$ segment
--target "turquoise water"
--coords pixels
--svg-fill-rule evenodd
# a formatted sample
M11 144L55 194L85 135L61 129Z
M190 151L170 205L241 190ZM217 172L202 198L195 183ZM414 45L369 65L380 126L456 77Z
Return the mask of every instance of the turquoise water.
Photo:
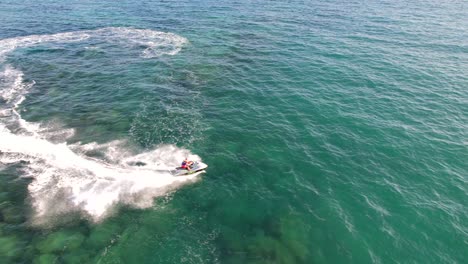
M468 33L466 1L291 1L98 1L1 1L0 8L0 255L5 263L464 263L468 257L468 76ZM174 177L167 172L186 156L208 163L207 173L185 177Z

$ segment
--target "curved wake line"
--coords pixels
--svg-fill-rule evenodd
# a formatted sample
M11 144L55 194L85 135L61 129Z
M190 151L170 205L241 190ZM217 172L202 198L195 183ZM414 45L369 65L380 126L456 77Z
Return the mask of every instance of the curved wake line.
M30 47L42 43L54 42L65 43L78 42L93 38L107 42L118 44L124 47L139 46L145 46L146 48L142 53L142 57L147 58L156 57L160 55L174 55L178 53L184 44L188 43L187 39L172 33L168 33L146 29L139 29L120 27L106 27L108 28L59 33L47 35L31 35L0 40L0 59L4 59L5 55L18 48Z
M173 177L167 169L176 167L181 160L188 156L194 160L200 160L199 156L193 155L188 151L171 145L161 146L155 150L142 153L136 155L129 152L120 140L106 144L67 145L66 143L56 144L51 142L50 127L44 128L43 124L28 122L22 118L17 109L34 83L23 83L23 72L5 64L0 74L0 97L5 101L0 103L0 164L16 163L22 160L25 167L22 172L24 177L31 177L33 180L28 186L32 206L35 213L31 223L40 225L46 224L55 217L73 212L81 212L95 221L99 221L108 215L116 204L126 204L140 209L152 206L154 198L165 194L183 184L197 180L198 174L181 177ZM107 42L120 45L124 48L145 47L140 57L151 58L163 55L175 55L188 40L175 34L141 29L112 27L102 29L60 33L48 35L34 35L0 40L0 63L4 64L7 54L18 48L34 46L40 43L66 43L77 42L95 38L97 42ZM53 133L65 135L61 142L72 136L74 131L62 130ZM100 152L105 159L94 159L85 155L89 152ZM131 166L139 161L148 165L143 167Z

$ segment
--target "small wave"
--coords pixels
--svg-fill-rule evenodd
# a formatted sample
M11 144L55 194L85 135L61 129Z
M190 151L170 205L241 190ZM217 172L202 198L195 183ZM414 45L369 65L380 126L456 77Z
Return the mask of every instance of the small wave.
M364 198L367 204L373 209L379 213L384 216L390 216L390 213L384 207L380 205L375 201L373 201L366 196L367 195L362 195Z

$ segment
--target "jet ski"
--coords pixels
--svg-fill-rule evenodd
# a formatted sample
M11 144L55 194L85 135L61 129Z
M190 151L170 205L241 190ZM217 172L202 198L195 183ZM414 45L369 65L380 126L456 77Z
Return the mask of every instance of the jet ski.
M178 167L174 170L171 171L171 174L175 176L179 176L190 175L196 173L200 173L205 172L204 169L205 169L209 166L208 165L204 163L199 161L195 161L191 166L191 168L192 169L188 170L184 168Z

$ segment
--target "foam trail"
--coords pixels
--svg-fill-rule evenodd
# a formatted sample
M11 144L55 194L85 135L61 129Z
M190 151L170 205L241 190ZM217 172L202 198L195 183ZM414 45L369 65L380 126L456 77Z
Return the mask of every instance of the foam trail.
M123 159L120 164L109 164L82 156L72 151L67 144L54 144L46 140L32 136L14 135L3 128L0 132L0 149L4 152L0 160L5 163L12 160L12 156L8 153L15 153L13 160L23 160L29 162L29 176L35 179L28 187L32 200L32 204L36 213L35 217L37 222L46 221L49 217L73 211L83 211L95 221L99 221L107 215L115 204L121 203L140 208L150 207L153 203L153 198L163 194L185 183L195 181L198 174L182 177L173 177L167 169L177 166L177 162L189 155L188 151L179 149L174 146L164 146L154 151ZM154 165L147 167L138 167L125 165L125 161L144 156L147 162L152 159ZM191 159L200 160L197 156L191 155Z
M126 48L141 46L147 47L140 56L147 58L156 57L162 55L175 55L181 50L182 46L188 42L187 39L172 33L168 33L145 29L139 29L119 27L108 27L101 29L59 33L47 35L33 35L0 40L0 59L4 59L5 55L18 48L33 46L42 43L48 43L52 42L59 43L65 43L78 42L90 39L116 44Z
M0 63L4 63L7 54L19 48L30 47L42 43L68 43L84 41L95 41L95 43L109 43L120 46L127 49L145 47L140 56L144 58L152 58L164 55L176 55L188 41L186 38L174 34L146 29L139 29L120 27L107 27L99 29L68 32L46 35L34 35L11 38L0 40ZM31 133L35 133L38 128L37 126L25 122L15 110L25 98L24 96L27 92L34 82L27 84L23 83L23 73L9 65L5 65L0 73L0 95L6 102L6 106L0 109L0 117L13 113L16 117L22 127Z
M74 212L82 212L94 221L99 221L109 214L115 205L121 203L140 208L152 206L154 198L185 183L192 182L197 179L198 174L182 177L173 177L167 170L176 166L184 157L189 156L195 160L201 160L197 155L191 155L189 151L172 146L162 146L155 150L135 155L125 148L123 143L119 141L102 144L92 143L85 145L76 144L72 145L52 143L50 134L72 136L74 131L67 130L50 132L50 127L43 128L43 124L28 122L22 118L17 109L34 83L24 83L22 72L9 65L5 65L6 55L16 49L47 42L66 43L95 39L97 43L106 42L119 45L124 48L145 47L140 56L144 58L150 58L162 55L176 55L187 39L174 34L155 31L129 28L104 28L102 29L60 33L48 35L34 35L0 40L0 63L4 64L0 74L0 97L5 102L0 102L0 163L12 163L25 160L24 176L30 177L34 180L29 184L28 189L35 214L32 220L34 224L43 224L56 216ZM89 151L98 151L104 154L105 159L92 159L85 155ZM142 167L130 166L136 162L142 162L149 165Z

